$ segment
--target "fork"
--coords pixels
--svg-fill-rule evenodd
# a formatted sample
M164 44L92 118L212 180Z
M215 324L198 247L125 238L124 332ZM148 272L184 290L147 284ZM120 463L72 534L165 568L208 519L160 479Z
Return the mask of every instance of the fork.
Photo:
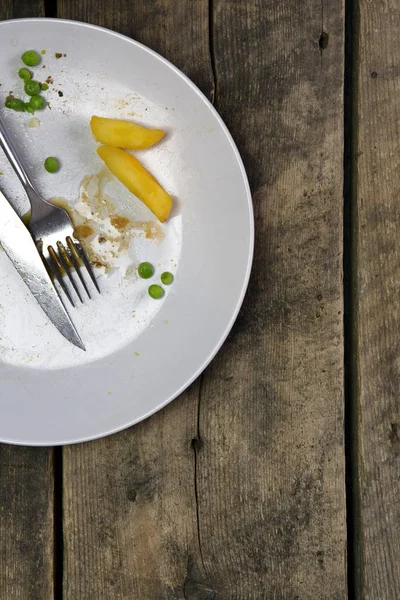
M0 122L0 145L23 186L31 204L31 216L28 228L45 263L50 273L58 282L61 288L72 305L75 306L74 299L64 280L64 275L66 275L78 299L83 303L83 299L80 287L84 290L88 297L91 298L91 294L82 271L86 270L97 291L101 293L86 254L80 242L74 238L74 228L68 213L63 209L52 204L39 195L32 183L6 132L4 125ZM77 278L73 277L76 272Z

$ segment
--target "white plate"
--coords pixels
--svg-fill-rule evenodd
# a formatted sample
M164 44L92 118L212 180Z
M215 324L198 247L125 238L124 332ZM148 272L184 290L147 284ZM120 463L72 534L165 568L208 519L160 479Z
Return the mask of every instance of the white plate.
M251 196L243 165L232 138L215 110L192 82L168 62L144 46L114 32L80 23L47 19L32 19L0 22L0 46L2 58L0 104L11 89L16 96L23 94L22 81L17 78L21 54L28 49L46 50L40 66L33 69L35 78L43 81L50 75L54 82L44 94L52 107L39 113L40 127L32 128L31 116L0 108L0 114L12 136L39 191L46 197L62 196L72 204L78 200L81 180L99 172L102 166L88 123L92 114L130 119L143 124L167 129L167 137L160 145L136 154L173 196L175 204L170 221L162 227L164 238L161 243L139 236L132 240L129 251L121 252L112 274L98 274L102 295L70 312L88 349L85 353L67 343L42 312L4 254L0 252L0 402L1 406L0 441L33 445L65 444L96 438L123 429L149 416L175 398L198 376L219 349L232 326L242 302L250 274L254 234ZM113 177L101 178L102 194L116 205L116 211L138 221L154 221L153 215ZM164 269L174 272L175 280L163 299L155 302L146 294L149 283L135 277L135 267L144 259L156 265L155 283ZM20 213L26 212L28 204L18 180L0 152L0 187ZM43 169L43 159L51 154L59 157L63 166L58 174L50 175ZM95 194L96 177L91 183L90 194ZM55 53L67 55L57 59Z

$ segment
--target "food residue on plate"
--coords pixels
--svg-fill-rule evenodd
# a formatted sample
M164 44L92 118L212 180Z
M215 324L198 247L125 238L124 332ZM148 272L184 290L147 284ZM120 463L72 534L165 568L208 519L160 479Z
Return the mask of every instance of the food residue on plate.
M28 122L28 127L31 128L38 128L40 125L40 120L36 117L32 117Z
M75 228L75 235L83 244L92 265L107 273L116 268L121 269L124 276L129 274L132 261L129 255L129 248L132 240L136 237L142 237L153 241L157 244L161 243L164 238L164 233L161 225L155 221L136 221L121 213L105 192L104 187L114 177L107 167L103 167L97 174L85 176L81 182L79 200L75 203L70 203L63 198L53 197L50 201L68 211Z

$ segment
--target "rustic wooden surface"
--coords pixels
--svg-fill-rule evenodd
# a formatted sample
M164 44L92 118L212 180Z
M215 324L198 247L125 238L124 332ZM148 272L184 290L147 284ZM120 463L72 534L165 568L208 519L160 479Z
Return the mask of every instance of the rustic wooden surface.
M355 202L354 223L357 240L357 257L354 287L357 313L355 335L358 358L354 368L356 375L354 395L357 400L359 429L357 470L358 482L357 497L358 537L356 549L358 565L357 593L359 598L367 600L398 600L400 593L400 505L399 498L400 456L400 421L399 398L400 372L399 335L400 259L399 245L400 225L400 203L399 199L400 179L400 92L398 38L400 23L400 7L397 0L388 0L384 3L371 0L360 0L359 12L356 16L355 31L359 42L355 64L357 91L355 105L358 128L354 151L354 198Z
M342 163L343 9L340 1L325 10L324 24L331 37L321 57L322 12L319 0L299 9L294 1L282 9L280 3L246 2L215 1L211 11L212 46L210 54L208 2L191 2L123 3L62 1L58 15L110 26L149 44L183 68L211 96L213 92L211 61L215 69L216 106L225 118L243 153L254 193L257 239L254 274L243 312L229 340L198 385L176 403L140 426L106 440L64 449L64 484L65 598L70 599L97 598L190 599L275 598L346 598L343 420L343 362L341 269L342 251ZM182 59L182 47L190 48L190 56Z
M248 0L65 0L41 2L2 0L0 17L43 15L45 3L47 14L91 22L125 33L162 53L190 76L216 105L234 136L245 162L253 192L256 223L256 244L253 274L245 304L227 342L200 380L172 405L133 429L96 442L68 447L54 455L52 450L0 447L0 599L127 600L292 600L347 599L344 451L342 238L344 1ZM354 557L356 598L382 600L398 598L400 560L398 482L400 419L396 397L399 375L396 335L398 286L397 263L398 116L397 32L400 25L400 12L396 1L359 0L360 13L356 12L354 58L353 186L354 288L355 327L353 331L352 390L354 438L348 440L350 469L358 485L348 487L356 519L348 543ZM53 545L53 512L57 544Z
M0 600L53 600L53 474L52 451L47 449L28 448L0 445Z
M229 339L204 376L200 408L200 434L204 444L198 454L198 486L200 538L206 571L223 599L272 598L346 598L343 418L342 246L343 10L342 1L327 2L322 14L321 1L293 2L215 0L213 15L217 107L237 141L248 172L253 192L256 228L256 244L253 274L244 307ZM322 55L319 43L323 27L330 36L324 38Z
M53 450L44 448L29 448L0 445L0 600L50 600L54 598L53 585L54 575L53 554ZM2 0L0 4L0 19L31 17L44 15L44 2L37 0L14 2L10 0Z
M195 480L195 460L192 440L197 440L199 387L198 381L180 399L152 418L130 430L97 442L64 448L64 600L106 600L121 599L162 600L208 598L209 583L202 567L198 537ZM173 2L166 0L154 2L108 2L88 1L81 3L63 0L57 15L78 20L85 20L121 31L161 52L194 79L210 99L214 94L214 85L208 38L208 4L207 0Z
M0 7L0 20L34 17L41 17L45 15L45 0L20 0L16 1L12 0L1 0Z

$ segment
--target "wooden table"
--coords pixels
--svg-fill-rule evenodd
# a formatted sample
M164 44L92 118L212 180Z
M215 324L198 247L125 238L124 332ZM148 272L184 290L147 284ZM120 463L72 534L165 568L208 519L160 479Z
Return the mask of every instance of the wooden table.
M400 376L399 307L400 285L400 62L399 55L400 5L398 0L349 0L345 12L344 0L57 0L1 0L0 18L56 16L99 24L132 36L170 59L199 85L226 121L244 158L253 191L256 228L254 270L244 306L227 342L197 383L166 409L136 427L103 440L61 449L0 446L0 600L241 600L400 599L400 425L399 402Z

